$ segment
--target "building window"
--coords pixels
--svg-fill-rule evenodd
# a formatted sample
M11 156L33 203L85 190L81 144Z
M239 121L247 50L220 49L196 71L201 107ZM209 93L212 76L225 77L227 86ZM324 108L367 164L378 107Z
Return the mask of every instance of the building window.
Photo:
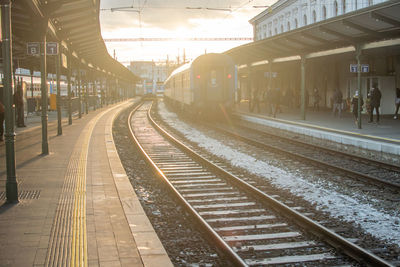
M269 30L269 37L272 36L272 32L273 31Z
M316 23L317 19L316 17L316 13L314 9L312 14L313 18L313 23Z
M284 28L282 24L281 26L281 33L285 32L284 31Z
M295 29L299 28L298 27L298 20L296 18L294 22L295 26Z
M336 0L334 3L333 9L334 7L333 14L335 16L339 15L338 14L338 4Z
M274 34L277 35L278 31L277 33L277 28L274 28Z
M323 6L322 11L322 18L325 20L327 17L326 6Z
M290 28L290 22L287 22L287 31L288 31L292 30Z
M369 6L373 5L373 0L368 0L368 4Z
M346 0L342 0L342 13L345 14L346 12Z
M308 16L304 15L303 20L303 25L306 26L307 24L307 17Z

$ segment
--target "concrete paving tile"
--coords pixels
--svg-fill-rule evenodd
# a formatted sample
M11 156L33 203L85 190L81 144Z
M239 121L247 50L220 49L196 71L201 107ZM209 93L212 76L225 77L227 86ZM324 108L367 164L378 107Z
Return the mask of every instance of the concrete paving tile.
M130 257L126 258L122 258L120 259L121 267L140 267L144 266L142 262L140 257Z
M149 267L157 267L161 266L166 267L173 267L173 266L169 258L166 254L162 255L152 254L154 255L142 255L142 260L144 264L144 266Z
M44 265L46 260L47 253L47 249L37 249L34 262L35 265L39 264L40 265Z
M98 261L99 260L92 260L88 261L88 266L91 267L99 267L100 265Z
M155 233L156 232L143 232L139 233L134 233L134 238L141 255L160 254L166 253L165 252L165 250L160 241L158 237Z
M115 261L100 261L100 267L121 267L121 264L119 260Z
M135 244L131 243L125 243L119 242L117 243L118 253L120 258L125 257L140 257L139 253Z
M41 235L39 244L39 248L48 248L49 246L50 235Z
M148 218L145 214L138 214L136 215L130 214L126 216L129 223L132 233L141 232L146 232L154 230Z
M114 261L119 259L117 247L114 245L102 245L98 244L98 252L99 260L100 262L105 261Z

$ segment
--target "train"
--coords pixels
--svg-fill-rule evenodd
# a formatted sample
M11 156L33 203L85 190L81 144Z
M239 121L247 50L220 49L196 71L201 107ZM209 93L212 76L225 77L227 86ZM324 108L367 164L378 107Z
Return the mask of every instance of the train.
M207 114L211 115L220 114L230 114L234 108L235 95L237 86L237 68L231 58L226 55L217 53L203 54L189 63L183 65L174 70L164 83L164 101L190 113L197 114Z

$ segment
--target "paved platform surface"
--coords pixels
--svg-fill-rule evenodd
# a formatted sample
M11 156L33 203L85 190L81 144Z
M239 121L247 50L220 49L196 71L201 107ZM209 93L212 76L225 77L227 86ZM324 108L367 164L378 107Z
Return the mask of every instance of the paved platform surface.
M112 135L112 122L117 113L125 107L132 105L131 100L91 112L80 119L74 119L72 125L67 125L67 121L63 120L63 136L57 136L57 125L56 120L49 118L49 155L41 155L41 134L40 119L27 120L27 128L17 128L16 155L17 177L20 200L19 204L6 204L4 197L6 175L5 168L5 152L4 141L0 146L0 266L70 266L74 265L87 266L172 266L166 252L146 216L122 166L115 147Z
M261 104L260 112L249 112L249 107L248 102L243 102L236 106L237 111L243 118L269 126L299 133L344 144L348 144L372 150L399 155L400 155L400 119L395 120L392 115L381 116L379 124L375 123L368 123L369 118L366 114L362 115L362 129L358 129L354 121L353 115L349 112L343 112L341 118L332 116L331 110L326 110L313 111L310 107L306 113L306 120L301 120L300 109L290 109L286 107L282 107L282 112L277 114L275 119L268 114L265 104ZM376 115L374 115L374 120L376 119Z

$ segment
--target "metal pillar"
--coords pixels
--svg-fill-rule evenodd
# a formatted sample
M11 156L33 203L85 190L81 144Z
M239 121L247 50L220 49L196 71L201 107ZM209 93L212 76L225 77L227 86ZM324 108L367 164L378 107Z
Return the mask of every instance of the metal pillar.
M89 85L88 81L85 81L85 86L86 84L85 89L85 111L87 115L88 113L88 102L89 104L88 100L89 94L88 92L89 88L88 90Z
M78 108L79 118L83 117L82 116L82 107L81 90L81 74L80 67L80 63L78 63L77 76L78 93L79 99L79 106Z
M360 129L362 128L361 117L361 100L363 96L362 97L361 84L361 61L360 63L361 50L360 45L356 45L356 51L357 69L357 81L358 99L358 109L357 111L358 115L358 119L357 123L358 129Z
M61 97L61 87L60 83L61 63L61 53L58 53L55 58L56 70L57 91L57 99L56 103L57 111L57 119L58 123L57 130L57 135L62 135L62 124Z
M70 50L68 52L67 68L68 66L67 73L67 95L68 101L67 99L68 111L68 124L71 125L72 123L72 117L71 98L71 83L72 65L72 56Z
M94 77L92 83L93 87L92 85L93 90L92 90L94 102L93 108L94 112L96 110L97 102L98 98L97 100L97 87L96 80Z
M31 67L30 71L31 85L31 89L30 87L31 91L31 97L32 99L34 98L34 94L33 79L33 75L34 71Z
M303 55L301 58L301 119L304 120L306 119L306 109L307 107L305 105L305 69L306 59Z
M45 154L49 154L48 141L47 125L48 121L47 108L48 110L48 100L47 77L47 73L46 50L46 40L47 24L47 20L45 24L45 30L41 33L43 34L42 38L41 49L41 60L40 64L41 72L41 106L42 112L41 116L42 126L42 154L47 155Z
M8 203L14 203L18 202L18 187L16 179L15 147L15 142L14 121L12 99L13 94L12 81L12 46L11 23L11 0L6 1L1 1L1 13L2 47L4 77L3 82L4 89L3 93L4 95L5 117L5 136L6 164L7 179L6 182L6 197Z
M102 78L100 78L100 86L101 96L100 107L103 108L104 102L104 87L103 89L104 85L104 82Z

